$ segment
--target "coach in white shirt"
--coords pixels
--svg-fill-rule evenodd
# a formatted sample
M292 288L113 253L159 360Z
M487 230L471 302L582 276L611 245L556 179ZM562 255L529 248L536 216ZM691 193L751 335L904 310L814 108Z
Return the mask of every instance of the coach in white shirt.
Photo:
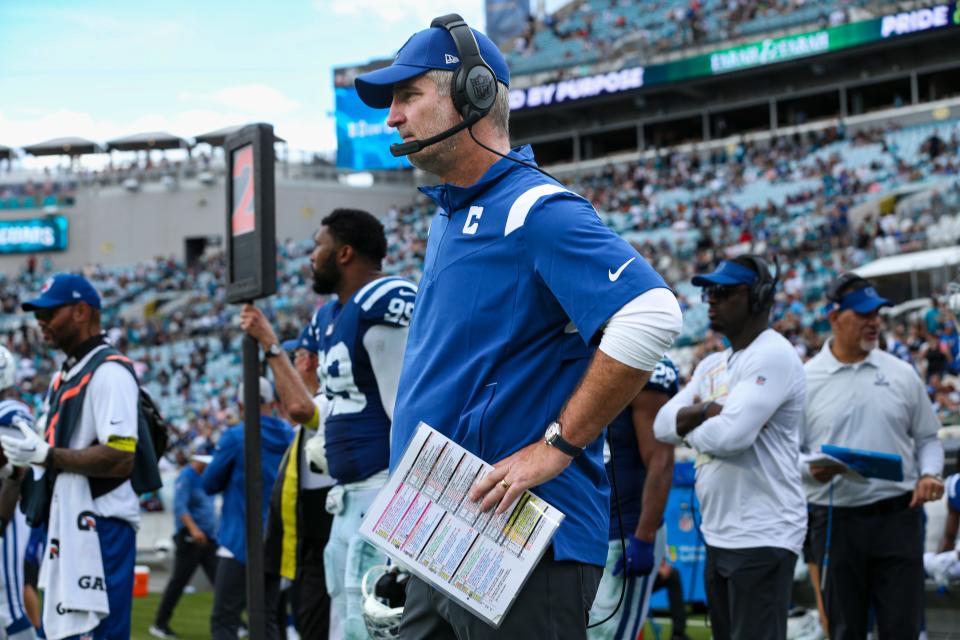
M806 391L801 361L788 341L767 326L776 285L765 261L753 255L722 262L714 273L695 277L692 284L703 287L712 329L724 333L732 347L701 360L687 386L661 409L655 421L655 436L664 442L685 443L697 451L696 491L702 508L702 531L707 547L705 582L714 639L785 639L794 566L805 536L807 515L798 466L800 426Z
M943 496L942 472L945 454L936 434L940 426L919 376L910 365L877 347L879 332L879 308L890 304L865 280L855 274L843 274L827 291L832 307L828 314L833 336L818 354L805 365L808 391L801 445L804 450L814 452L824 444L896 454L903 459L903 480L899 482L874 479L862 484L838 475L838 467L803 466L804 487L810 506L811 548L818 563L822 564L829 539L824 596L831 640L866 638L868 607L875 607L880 638L917 638L920 630L923 565L922 503Z

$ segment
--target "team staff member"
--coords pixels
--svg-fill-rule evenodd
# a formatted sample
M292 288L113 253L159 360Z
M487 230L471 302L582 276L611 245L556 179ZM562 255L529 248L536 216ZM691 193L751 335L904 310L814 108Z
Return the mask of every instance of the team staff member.
M241 328L258 341L267 356L266 360L276 381L276 388L282 407L299 426L281 465L278 478L271 498L265 542L265 564L269 572L291 581L291 602L293 606L295 627L302 637L322 640L328 637L330 618L330 600L326 585L323 555L329 537L333 517L326 510L326 498L334 481L329 475L315 471L306 459L306 445L315 439L322 441L323 417L326 400L320 392L317 374L319 346L314 338L310 325L305 326L296 340L283 343L283 352L293 353L293 362L283 353L279 353L277 337L262 311L252 305L246 305L241 314Z
M707 549L705 583L713 637L721 640L785 639L793 571L806 531L806 508L797 464L805 387L802 364L791 344L767 325L776 285L764 260L752 255L721 262L715 273L693 277L693 284L704 288L711 328L727 337L731 348L708 356L699 363L688 385L662 408L655 421L656 437L666 442L685 443L697 451L696 490L702 508L702 531Z
M943 448L937 436L939 424L919 376L910 365L877 348L879 333L879 308L891 303L878 295L870 282L854 274L843 274L827 291L832 307L828 314L833 336L805 367L808 390L802 445L807 451L816 451L824 444L898 454L903 460L903 480L899 482L871 479L865 485L838 478L838 467L810 466L804 469L804 485L811 508L811 543L819 562L827 555L825 599L830 638L837 640L866 637L869 607L874 606L880 637L915 638L920 632L922 600L903 596L922 593L922 504L943 496Z
M417 291L415 285L401 278L384 276L381 269L388 245L382 224L369 212L338 208L322 220L312 255L314 291L321 294L335 293L337 298L319 309L312 320L312 333L319 347L321 388L330 408L324 418L324 439L313 438L307 445L307 457L316 467L327 470L337 483L328 493L327 510L334 515L329 541L324 551L325 577L331 600L330 638L366 639L367 632L362 613L361 579L369 568L384 561L383 555L357 533L363 517L386 480L390 451L390 436L401 365Z
M681 327L679 304L662 279L630 245L604 226L589 203L537 169L530 148L509 149L508 66L491 40L459 22L464 45L474 41L491 72L485 77L462 78L474 95L492 99L492 108L481 118L457 109L464 91L451 96L452 74L466 57L445 27L431 27L412 36L389 67L356 78L360 98L371 107L390 109L387 121L407 141L435 136L467 121L477 124L409 156L412 164L441 178L442 185L422 190L439 205L429 236L424 269L401 375L390 459L397 463L421 420L496 467L469 492L482 509L506 511L523 491L531 488L566 514L550 548L528 580L497 631L415 577L410 578L400 633L403 638L585 638L587 613L595 596L607 552L609 486L602 464L601 432L638 393ZM591 343L601 338L595 356Z
M645 625L656 574L654 570L660 566L666 551L665 529L661 523L672 483L674 446L656 441L653 430L653 422L660 408L678 392L678 371L667 357L658 362L645 388L608 427L608 444L612 454L606 466L608 474L616 484L617 494L611 494L609 541L606 566L590 616L593 623L606 619L620 603L621 592L625 595L622 605L608 621L589 630L590 639L632 640L638 637ZM626 555L621 545L622 536L626 536Z
M246 607L246 506L244 456L244 424L238 424L228 429L221 435L211 462L202 477L204 490L211 495L223 493L220 524L217 536L219 545L213 607L210 620L212 640L236 640L241 623L241 616ZM260 419L261 423L262 519L266 522L270 497L282 457L294 438L289 424L273 415L276 405L274 391L269 381L261 376L259 380ZM266 619L267 640L273 640L279 636L276 617L268 615ZM266 581L267 600L277 597L273 590L280 586L275 582ZM243 415L243 383L237 393L240 414Z
M48 483L42 479L32 485L30 499L42 507L29 515L48 512L54 479L64 472L89 477L110 613L93 630L93 638L127 640L130 636L136 529L139 522L140 504L128 477L133 473L138 430L138 385L131 362L107 343L101 328L101 299L94 287L83 276L63 273L46 280L39 297L24 303L22 309L33 312L47 341L67 355L62 369L52 378L39 424L44 425L44 438L30 430L23 430L23 438L0 437L6 457L17 466L36 465L45 466ZM47 597L44 602L43 618L46 624L56 615L54 598Z
M174 516L176 531L174 537L175 551L173 572L165 588L149 633L156 638L177 638L176 634L168 625L178 601L197 568L201 567L211 584L215 584L217 562L215 534L218 526L214 498L203 490L202 475L212 459L211 455L195 454L178 475L175 485L174 498Z

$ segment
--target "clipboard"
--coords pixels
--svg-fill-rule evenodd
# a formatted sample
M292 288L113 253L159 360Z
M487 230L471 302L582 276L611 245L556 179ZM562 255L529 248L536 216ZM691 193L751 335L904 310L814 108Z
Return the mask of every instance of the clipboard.
M824 443L821 447L821 452L838 459L863 476L867 478L900 482L904 480L902 459L900 455L868 450L853 449Z

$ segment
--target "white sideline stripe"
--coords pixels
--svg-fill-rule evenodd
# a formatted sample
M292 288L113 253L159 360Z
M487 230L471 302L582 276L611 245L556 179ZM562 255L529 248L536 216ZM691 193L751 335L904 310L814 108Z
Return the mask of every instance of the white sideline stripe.
M379 278L372 281L363 286L353 297L354 301L358 303L365 294L378 285L388 280L397 279L397 276L386 276Z
M385 283L378 288L365 300L361 306L364 311L369 311L375 303L390 291L401 288L409 288L416 291L412 284L402 279L397 279Z
M514 202L509 211L504 232L505 237L517 229L522 227L530 210L540 198L560 192L564 192L569 190L559 186L548 184L542 184L528 190L519 196Z

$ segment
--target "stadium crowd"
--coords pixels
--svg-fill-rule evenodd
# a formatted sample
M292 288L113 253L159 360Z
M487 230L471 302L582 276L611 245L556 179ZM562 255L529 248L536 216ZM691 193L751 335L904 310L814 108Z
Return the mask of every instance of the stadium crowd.
M960 126L951 122L946 129L928 129L910 146L898 125L848 134L839 127L761 142L741 141L706 155L668 148L642 160L609 164L590 174L573 176L565 181L591 201L607 225L633 243L678 292L687 318L680 345L696 345L697 352L718 346L707 330L703 309L688 279L724 258L741 253L775 251L781 257L782 285L773 310L774 326L790 339L804 359L816 354L828 330L823 297L827 283L837 275L878 257L928 248L930 225L960 202ZM141 378L179 430L184 447L203 438L215 441L219 432L239 419L231 396L240 362L235 309L225 304L220 286L224 270L223 255L213 252L190 266L169 257L120 268L92 265L82 270L103 292L110 337L120 349L134 356ZM38 289L52 267L31 257L17 276L3 277L0 304L6 315L0 330L1 341L20 357L23 388L29 401L37 407L54 364L36 327L14 312L22 299ZM960 365L940 365L937 353L943 352L950 363L960 360L955 330L946 321L936 324L901 323L890 327L892 345L908 344L909 357L931 381L930 393L944 415L955 416L960 408ZM281 336L293 337L318 302L310 290L309 240L288 240L278 247L279 293L263 305ZM385 271L419 281L432 209L423 198L408 206L390 208L383 216L388 243ZM902 215L867 215L855 223L849 214L856 206L891 189L916 183L933 185L934 198ZM857 151L870 151L869 161L858 163Z
M624 51L634 51L638 61L647 62L650 58L677 48L733 39L775 29L782 29L805 24L822 28L838 26L848 21L851 8L865 4L846 0L816 3L805 0L661 0L640 5L626 0L584 0L562 14L548 14L541 18L531 15L523 32L515 39L509 58L513 68L526 71L534 71L560 68L561 75L565 68L616 56L618 45L627 44Z

